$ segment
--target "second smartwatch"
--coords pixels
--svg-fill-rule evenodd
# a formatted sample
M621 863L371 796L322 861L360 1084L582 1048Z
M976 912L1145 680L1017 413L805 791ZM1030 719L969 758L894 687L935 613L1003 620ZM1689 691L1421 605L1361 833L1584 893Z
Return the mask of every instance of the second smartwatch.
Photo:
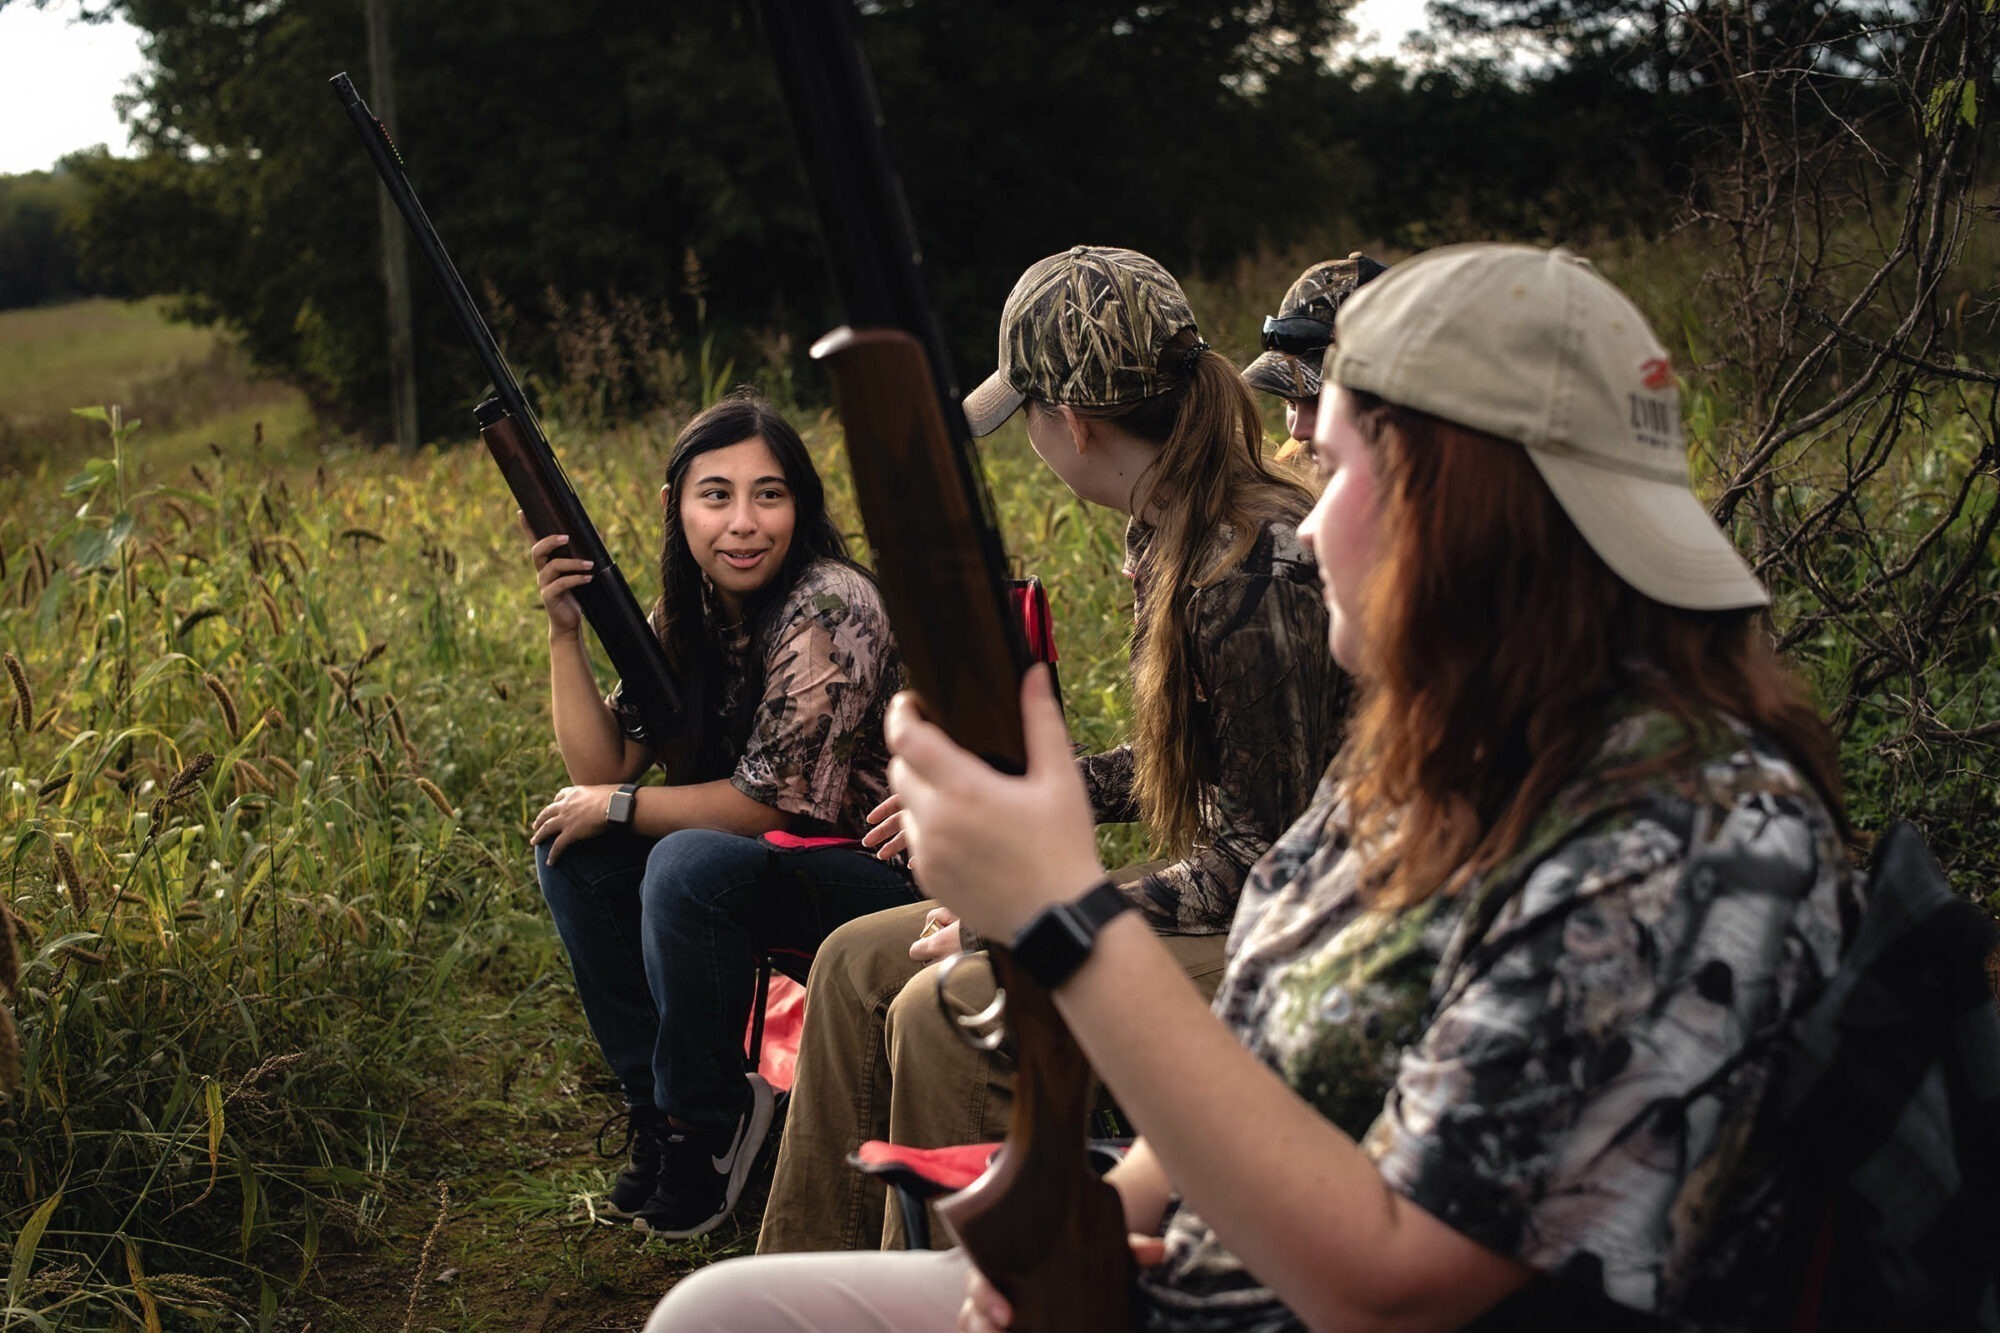
M606 814L607 824L614 826L629 829L632 822L636 800L637 783L627 783L618 787L610 796Z

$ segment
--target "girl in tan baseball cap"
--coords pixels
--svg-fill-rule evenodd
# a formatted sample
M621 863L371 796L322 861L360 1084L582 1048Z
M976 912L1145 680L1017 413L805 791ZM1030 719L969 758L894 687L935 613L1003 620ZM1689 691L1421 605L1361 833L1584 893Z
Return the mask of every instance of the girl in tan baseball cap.
M1312 452L1326 487L1299 534L1319 560L1335 656L1359 676L1362 696L1346 742L1311 807L1263 856L1245 888L1211 1010L1130 914L1092 923L1054 997L1095 1068L1145 1135L1113 1173L1139 1266L1133 1328L1765 1328L1791 1325L1807 1254L1789 1206L1803 1184L1777 1088L1797 1021L1838 965L1862 901L1829 736L1758 623L1765 596L1686 489L1669 364L1636 309L1590 268L1563 252L1477 245L1404 262L1342 307ZM1060 716L1039 673L1024 688L1028 773L999 776L900 701L890 711L891 780L909 815L920 878L987 938L1031 942L1048 919L1075 921L1102 871ZM962 1256L923 1254L827 1268L821 1276L878 1313L845 1328L1006 1327L1011 1308ZM819 1308L773 1286L767 1305Z

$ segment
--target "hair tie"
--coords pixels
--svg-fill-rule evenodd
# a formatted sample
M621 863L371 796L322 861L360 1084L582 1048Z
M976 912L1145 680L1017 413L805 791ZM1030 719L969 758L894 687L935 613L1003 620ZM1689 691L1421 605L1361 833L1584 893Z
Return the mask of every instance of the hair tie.
M1179 378L1187 378L1193 374L1203 354L1210 350L1209 344L1198 338L1182 356L1177 373Z

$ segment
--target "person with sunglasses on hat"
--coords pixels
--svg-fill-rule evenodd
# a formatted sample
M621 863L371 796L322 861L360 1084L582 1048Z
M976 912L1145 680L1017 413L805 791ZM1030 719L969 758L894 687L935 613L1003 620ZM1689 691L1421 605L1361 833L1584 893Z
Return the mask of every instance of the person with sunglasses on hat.
M1222 988L1206 1006L1130 912L1093 926L1046 981L1081 1046L1145 1135L1114 1172L1139 1264L1135 1329L1746 1329L1790 1326L1799 1287L1776 1256L1797 1231L1787 1203L1807 1181L1777 1089L1804 1010L1839 963L1864 904L1830 735L1765 631L1766 592L1691 490L1674 370L1639 309L1584 261L1562 250L1468 244L1408 259L1342 308L1311 452L1326 485L1300 536L1318 559L1335 655L1360 681L1345 744L1312 806L1265 855L1243 893ZM1020 778L993 772L898 699L887 728L920 882L990 938L1022 941L1100 882L1088 807L1045 676L1034 672L1022 691L1030 762ZM786 1329L785 1307L820 1308L826 1330L1006 1327L1009 1307L960 1254L754 1258L698 1275L648 1328Z
M1287 440L1275 455L1282 460L1294 456L1310 440L1316 419L1321 386L1321 361L1333 340L1335 320L1340 306L1364 285L1388 270L1386 266L1358 251L1341 260L1322 261L1307 268L1286 292L1276 315L1266 317L1262 326L1262 353L1242 370L1242 378L1253 388L1284 399Z
M1143 820L1168 859L1122 873L1122 890L1198 985L1213 990L1243 876L1305 804L1336 745L1345 702L1344 678L1329 656L1316 575L1294 532L1312 497L1266 462L1255 404L1234 367L1203 341L1182 288L1155 260L1129 250L1081 245L1038 262L1018 281L1002 312L998 371L964 400L972 434L984 437L1021 412L1035 452L1079 498L1129 514L1124 568L1135 584L1132 742L1078 761L1098 822ZM815 956L794 1089L759 1247L764 1251L901 1246L902 1223L879 1182L854 1171L846 1157L866 1139L940 1148L1004 1135L1012 1093L1012 1065L966 1044L940 1011L937 962L975 943L947 910L927 904L877 913L838 929ZM991 988L954 975L946 999L968 1015L983 1007ZM904 845L892 804L866 840L890 856ZM1032 843L1039 831L1024 825L1013 832Z

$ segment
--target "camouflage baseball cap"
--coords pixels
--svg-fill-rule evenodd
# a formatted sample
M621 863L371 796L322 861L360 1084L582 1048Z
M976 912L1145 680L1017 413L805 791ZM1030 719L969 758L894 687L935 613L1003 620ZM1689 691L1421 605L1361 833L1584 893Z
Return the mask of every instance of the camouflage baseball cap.
M1341 304L1356 290L1386 270L1386 266L1356 251L1345 259L1319 262L1308 268L1287 291L1276 316L1265 320L1265 352L1243 369L1243 379L1253 388L1287 399L1312 398L1320 393L1322 354L1332 341L1334 321ZM1314 338L1313 325L1324 325L1324 338ZM1295 321L1299 327L1282 329Z
M1167 391L1172 385L1158 367L1162 351L1178 333L1195 328L1195 320L1180 284L1153 259L1128 249L1080 245L1037 262L1017 281L1003 309L999 339L999 369L964 399L964 411L973 436L988 436L1028 400L1079 407L1113 407L1135 403Z

